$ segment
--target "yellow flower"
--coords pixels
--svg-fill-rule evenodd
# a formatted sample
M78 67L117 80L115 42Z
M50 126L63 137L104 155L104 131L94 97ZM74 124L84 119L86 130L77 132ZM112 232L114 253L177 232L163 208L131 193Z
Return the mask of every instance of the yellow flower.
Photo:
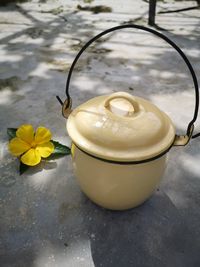
M34 166L38 164L41 160L41 158L46 158L51 155L51 154L54 150L54 146L52 142L50 142L51 138L51 133L47 128L43 127L38 127L35 133L33 128L32 125L22 125L17 129L16 133L16 137L12 139L9 143L9 149L12 155L17 156L21 156L20 160L25 164L30 166Z

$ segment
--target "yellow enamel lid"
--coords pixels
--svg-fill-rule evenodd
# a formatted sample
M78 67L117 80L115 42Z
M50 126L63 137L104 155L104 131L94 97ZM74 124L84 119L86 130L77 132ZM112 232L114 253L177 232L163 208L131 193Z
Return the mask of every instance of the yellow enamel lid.
M173 144L175 136L175 129L172 122L168 116L153 104L142 98L134 96L124 92L120 92L109 95L105 95L96 97L75 108L69 116L67 123L67 131L73 142L80 148L86 152L101 158L116 161L139 161L155 157L169 148Z

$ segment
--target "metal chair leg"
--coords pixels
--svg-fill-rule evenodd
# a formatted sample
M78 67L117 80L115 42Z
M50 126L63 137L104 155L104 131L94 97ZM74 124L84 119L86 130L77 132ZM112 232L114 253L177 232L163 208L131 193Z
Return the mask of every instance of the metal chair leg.
M155 24L156 8L156 4L157 0L149 0L149 14L148 23L150 26L154 26Z

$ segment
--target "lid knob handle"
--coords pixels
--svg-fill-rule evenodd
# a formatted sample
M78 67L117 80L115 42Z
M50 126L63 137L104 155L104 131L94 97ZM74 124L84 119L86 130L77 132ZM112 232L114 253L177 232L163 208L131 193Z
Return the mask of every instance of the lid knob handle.
M107 98L104 104L105 107L113 113L118 115L125 116L130 117L128 116L133 116L140 111L139 105L137 101L134 98L134 97L127 93L122 92L118 92L111 95L111 96ZM113 100L119 100L114 102Z

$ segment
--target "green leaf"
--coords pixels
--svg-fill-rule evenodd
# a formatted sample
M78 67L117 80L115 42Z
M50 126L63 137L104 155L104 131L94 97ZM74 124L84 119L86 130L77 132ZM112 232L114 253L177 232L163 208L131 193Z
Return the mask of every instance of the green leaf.
M17 128L7 128L7 132L9 139L10 140L15 137L16 137L16 134Z
M51 141L54 145L54 150L51 155L47 158L45 159L48 160L54 160L59 158L65 155L67 155L71 154L71 149L68 147L59 143L59 142L52 140Z
M31 167L27 165L26 165L21 162L20 161L19 171L21 176L26 170L27 170Z
M54 145L54 150L52 154L55 155L67 155L71 154L71 149L68 147L59 143L59 142L52 140L51 141Z

